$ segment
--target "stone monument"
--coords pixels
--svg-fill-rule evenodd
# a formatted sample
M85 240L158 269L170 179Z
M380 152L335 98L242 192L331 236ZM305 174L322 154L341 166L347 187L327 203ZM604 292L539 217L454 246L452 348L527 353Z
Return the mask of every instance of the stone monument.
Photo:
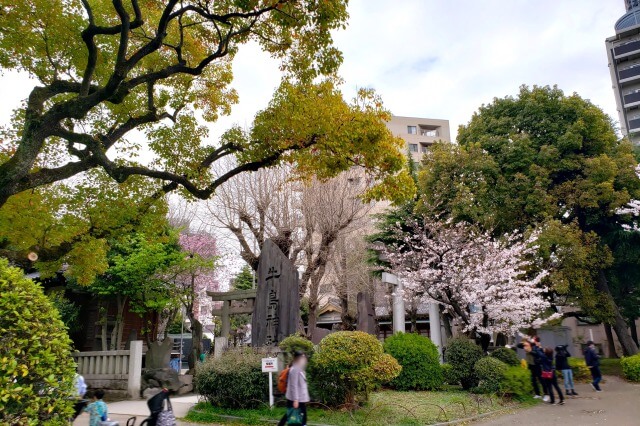
M369 292L359 292L357 295L357 330L365 332L369 334L376 335L376 325L374 308L371 300L371 296Z
M257 275L257 291L252 319L252 347L275 346L283 339L296 332L300 318L299 279L297 270L293 264L271 240L266 240L262 246Z

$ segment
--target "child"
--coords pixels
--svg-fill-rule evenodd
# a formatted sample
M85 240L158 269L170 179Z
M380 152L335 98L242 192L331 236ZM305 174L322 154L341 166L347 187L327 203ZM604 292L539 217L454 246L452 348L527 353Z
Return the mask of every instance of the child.
M105 402L102 400L105 394L103 390L99 389L94 392L93 397L93 402L88 405L83 411L90 413L90 426L99 426L101 421L106 421L108 416L107 406Z
M570 354L567 349L567 345L559 345L555 347L556 351L555 361L557 370L561 370L564 381L565 393L568 396L576 396L579 394L576 393L574 388L573 373L568 360L571 355Z

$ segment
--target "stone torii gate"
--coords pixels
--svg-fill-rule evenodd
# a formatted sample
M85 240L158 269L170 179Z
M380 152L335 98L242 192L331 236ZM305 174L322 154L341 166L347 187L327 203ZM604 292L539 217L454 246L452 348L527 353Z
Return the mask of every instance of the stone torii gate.
M239 290L228 292L206 292L213 302L222 302L221 309L212 309L212 315L217 316L221 318L221 327L220 336L214 340L214 356L218 357L227 346L230 333L231 315L244 314L253 314L257 290L252 289L248 290ZM241 301L243 303L235 304L233 302Z

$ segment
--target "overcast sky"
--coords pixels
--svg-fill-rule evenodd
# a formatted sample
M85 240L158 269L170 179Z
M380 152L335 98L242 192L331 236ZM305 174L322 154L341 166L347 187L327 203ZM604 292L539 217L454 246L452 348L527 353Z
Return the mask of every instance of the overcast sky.
M614 34L613 25L624 12L624 0L350 0L350 23L347 29L336 34L336 44L344 53L345 60L340 73L346 81L344 91L349 98L357 87L373 87L381 94L387 107L396 115L449 119L454 133L459 125L467 122L472 114L481 104L490 102L492 98L515 94L521 84L557 85L567 93L576 92L600 106L617 121L616 111L607 62L604 39ZM232 116L221 120L211 134L219 134L233 123L248 125L256 111L265 106L279 80L277 64L257 49L250 46L241 50L235 62L235 86L240 94L240 104L234 107ZM12 108L28 95L31 82L13 73L5 73L0 80L3 101L0 105L0 122L7 122Z

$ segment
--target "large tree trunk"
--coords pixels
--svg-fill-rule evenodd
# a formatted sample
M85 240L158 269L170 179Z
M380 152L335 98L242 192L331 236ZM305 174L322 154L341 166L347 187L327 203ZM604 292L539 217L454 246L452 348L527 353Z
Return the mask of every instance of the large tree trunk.
M108 317L108 302L104 302L100 302L99 307L99 311L102 315L100 320L101 330L101 339L102 351L107 351L108 349L107 339Z
M617 352L616 351L615 344L611 327L611 325L607 323L604 323L603 326L604 326L605 334L607 339L608 349L608 353L610 358L618 358Z
M202 351L202 347L203 327L202 323L198 320L192 315L190 315L191 327L192 342L192 346L191 351L188 357L188 363L189 369L188 374L194 374L196 365L200 358Z
M622 316L619 309L612 296L608 284L604 271L600 269L596 282L596 289L605 296L610 305L613 312L613 321L611 325L617 336L625 356L633 355L638 353L638 347L632 339L627 327L627 323Z
M629 327L631 332L631 336L634 341L636 344L636 346L640 346L640 344L638 340L638 336L636 324L636 318L633 318L629 319Z
M440 304L440 310L442 321L444 327L446 339L448 340L452 338L453 337L453 333L451 323L451 317L449 314L444 311L444 307ZM444 341L443 344L445 343Z
M340 296L341 312L341 330L348 331L353 330L353 326L354 320L353 316L349 313L349 305L348 296L345 292L341 292Z
M310 299L309 304L308 329L308 333L307 334L309 339L311 340L313 339L313 335L315 331L317 323L317 311L318 305L317 301L312 302Z

